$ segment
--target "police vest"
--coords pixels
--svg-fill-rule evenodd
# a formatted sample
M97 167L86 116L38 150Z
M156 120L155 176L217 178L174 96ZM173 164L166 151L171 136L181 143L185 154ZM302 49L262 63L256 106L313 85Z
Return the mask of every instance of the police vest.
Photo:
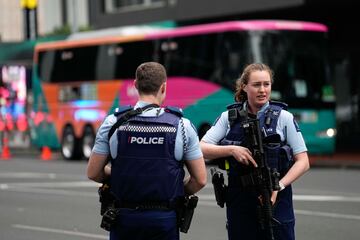
M175 141L181 113L174 108L166 108L164 113L158 116L152 117L143 117L136 115L131 117L117 128L115 132L118 142L117 157L111 160L111 182L110 186L112 192L120 203L141 203L167 202L172 203L180 196L184 196L184 188L183 181L184 175L183 162L175 159Z
M279 116L282 109L286 109L286 104L271 101L268 107L258 116L261 130L262 128L263 136L263 146L266 160L269 167L274 168L280 173L281 177L285 175L292 163L293 159L292 151L289 145L286 144L286 141L281 141L280 136L276 131ZM230 129L227 135L220 143L222 145L238 145L248 147L245 137L245 131L242 124L248 119L247 111L243 110L243 103L235 103L227 107L229 116ZM281 192L279 192L278 197L277 209L274 214L275 218L282 222L292 221L294 218L292 207L292 193L291 186L289 186ZM239 180L243 176L248 175L253 169L252 165L247 166L238 162L233 158L229 158L228 179L229 192L235 189L244 188Z

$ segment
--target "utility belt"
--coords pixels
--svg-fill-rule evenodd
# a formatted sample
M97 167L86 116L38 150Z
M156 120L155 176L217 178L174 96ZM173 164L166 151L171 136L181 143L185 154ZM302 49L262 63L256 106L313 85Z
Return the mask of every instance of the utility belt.
M117 219L122 209L147 210L158 210L169 211L173 210L176 211L177 222L180 232L187 233L190 227L195 208L197 207L198 197L194 195L181 197L178 198L174 201L165 201L129 202L120 202L116 200L109 190L109 188L104 188L105 184L99 188L99 193L101 205L101 211L102 219L100 227L110 232L111 227L115 225Z
M141 203L129 202L125 202L117 203L117 200L115 203L115 207L120 209L125 208L129 209L148 210L175 210L178 203L176 201L173 203L167 201L165 202L145 202Z
M114 197L112 202L104 203L109 205L103 207L103 202L101 208L102 209L104 209L103 213L101 214L102 216L100 227L106 230L106 231L110 231L111 227L115 225L117 218L119 215L122 209L146 210L175 210L175 205L177 204L171 204L168 202L149 202L137 203L123 202L119 203Z

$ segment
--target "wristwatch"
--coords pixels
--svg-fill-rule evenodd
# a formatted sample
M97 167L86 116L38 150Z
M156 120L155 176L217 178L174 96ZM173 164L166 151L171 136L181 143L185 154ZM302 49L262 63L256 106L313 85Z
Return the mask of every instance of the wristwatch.
M285 185L280 181L279 180L279 184L280 190L278 191L281 191L285 189Z

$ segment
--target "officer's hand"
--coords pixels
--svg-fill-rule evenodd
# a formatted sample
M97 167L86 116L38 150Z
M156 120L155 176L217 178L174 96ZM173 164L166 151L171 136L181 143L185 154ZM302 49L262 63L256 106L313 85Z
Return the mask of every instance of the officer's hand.
M275 204L277 197L278 191L273 191L271 197L271 199L270 199L273 206Z
M240 146L233 146L232 152L231 152L233 157L240 163L247 165L251 164L250 163L255 167L257 167L256 161L253 159L251 151L247 148Z

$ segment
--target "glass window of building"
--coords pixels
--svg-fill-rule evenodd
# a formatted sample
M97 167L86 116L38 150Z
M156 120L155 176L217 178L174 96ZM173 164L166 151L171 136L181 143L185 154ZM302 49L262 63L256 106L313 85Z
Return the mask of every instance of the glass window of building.
M154 8L161 7L165 6L168 0L105 0L104 2L105 6L104 8L107 13L114 13L124 11L141 10L145 8Z

